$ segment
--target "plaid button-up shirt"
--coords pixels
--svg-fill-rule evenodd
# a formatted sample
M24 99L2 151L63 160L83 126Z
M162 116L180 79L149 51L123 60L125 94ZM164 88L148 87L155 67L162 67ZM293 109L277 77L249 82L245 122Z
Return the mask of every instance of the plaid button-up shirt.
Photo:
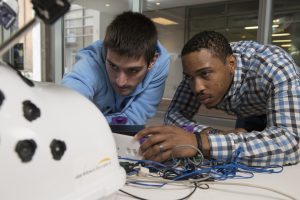
M253 166L264 166L274 164L282 165L289 164L294 164L299 162L300 156L299 144L300 124L300 78L296 64L290 56L283 50L277 46L267 45L261 45L253 41L243 41L231 43L234 54L237 60L237 64L234 76L234 80L228 92L217 106L217 109L223 110L229 114L239 116L249 116L266 114L267 118L267 126L262 132L256 131L248 132L240 134L230 133L225 135L219 134L210 134L208 137L211 148L211 158L219 160L226 160L230 159L235 155L234 152L239 148L241 152L238 159L242 163ZM183 80L177 89L172 101L165 116L165 124L174 124L179 126L186 125L190 125L194 126L194 132L199 132L207 127L203 124L194 122L193 117L199 109L200 104L190 88L187 81Z

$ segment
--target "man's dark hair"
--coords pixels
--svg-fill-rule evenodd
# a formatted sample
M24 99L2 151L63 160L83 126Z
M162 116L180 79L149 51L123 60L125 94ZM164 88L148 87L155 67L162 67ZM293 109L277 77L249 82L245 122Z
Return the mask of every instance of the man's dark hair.
M143 15L139 13L129 11L121 14L116 17L107 28L104 43L105 50L109 49L123 56L132 57L137 59L143 56L148 65L149 65L155 53L157 41L157 32L156 28L154 24L150 19Z
M199 33L194 36L187 42L182 50L181 55L182 56L186 55L186 54L205 49L209 50L213 55L217 57L225 63L226 58L227 56L233 54L232 49L228 41L222 34L212 31L204 31Z

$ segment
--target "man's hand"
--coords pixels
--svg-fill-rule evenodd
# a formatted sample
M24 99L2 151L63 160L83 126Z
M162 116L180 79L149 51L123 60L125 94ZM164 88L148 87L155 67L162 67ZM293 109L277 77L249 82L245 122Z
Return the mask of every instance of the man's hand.
M160 162L171 159L172 153L174 157L190 157L194 156L198 153L194 148L186 146L188 147L173 148L179 145L191 145L197 148L197 143L195 135L184 130L184 129L174 126L155 126L146 128L138 133L135 137L138 140L144 137L148 138L142 143L140 148L140 152L143 156L146 159L155 161Z

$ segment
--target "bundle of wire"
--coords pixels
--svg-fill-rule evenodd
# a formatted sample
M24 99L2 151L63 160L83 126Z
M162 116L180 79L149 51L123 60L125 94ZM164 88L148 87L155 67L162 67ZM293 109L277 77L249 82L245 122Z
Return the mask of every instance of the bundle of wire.
M273 165L262 167L252 167L242 164L238 162L238 157L241 151L239 148L234 154L234 155L230 161L205 160L200 150L197 149L198 153L197 157L187 158L179 158L175 159L172 153L172 160L169 162L161 163L148 160L137 160L119 157L120 160L130 161L135 163L136 168L127 174L132 175L137 174L139 170L139 166L143 167L148 168L150 173L162 178L173 181L193 179L210 180L225 180L230 178L235 179L240 178L238 179L252 178L254 175L254 173L279 173L283 171L283 167L278 165ZM196 148L189 145L182 145L175 148L189 147L190 148Z
M196 157L188 158L174 158L172 153L172 161L161 163L148 160L138 160L121 157L119 157L120 162L126 162L131 163L132 168L127 174L127 185L133 185L147 187L162 187L167 184L188 186L195 188L191 194L186 197L180 199L184 199L190 196L197 188L208 189L210 184L219 184L221 180L232 179L246 179L254 177L254 173L266 173L270 174L275 173L279 173L283 171L283 166L273 165L262 167L251 167L240 163L238 158L241 151L240 149L237 150L229 161L205 160L200 150L197 149L198 153ZM242 185L250 187L257 187L281 194L292 199L296 199L288 195L278 191L274 191L273 189L249 184L235 184L238 185ZM142 167L148 169L149 173L140 177L139 173ZM174 148L195 148L195 147L188 145L181 145ZM144 199L132 195L130 195L138 199Z

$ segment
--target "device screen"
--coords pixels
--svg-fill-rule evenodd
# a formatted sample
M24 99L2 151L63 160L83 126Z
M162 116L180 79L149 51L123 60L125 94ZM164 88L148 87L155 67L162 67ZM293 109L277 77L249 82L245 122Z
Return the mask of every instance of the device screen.
M111 131L114 133L126 135L131 136L133 136L138 132L144 129L145 127L145 125L110 125Z

